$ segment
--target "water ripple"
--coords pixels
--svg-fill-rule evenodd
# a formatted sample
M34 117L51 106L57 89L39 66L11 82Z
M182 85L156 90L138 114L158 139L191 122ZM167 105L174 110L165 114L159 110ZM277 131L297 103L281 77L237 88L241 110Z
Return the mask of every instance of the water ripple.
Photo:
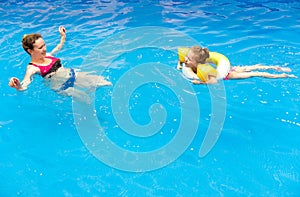
M257 78L225 82L227 94L227 119L221 138L213 152L204 159L199 159L194 151L188 151L172 165L155 172L140 174L130 174L111 169L95 160L79 141L70 116L69 100L65 100L40 86L37 77L28 92L20 93L13 91L6 86L10 76L23 77L29 57L21 47L21 39L24 34L38 32L43 35L49 50L59 42L58 25L64 25L67 30L67 40L62 51L57 54L62 60L66 67L80 67L83 59L97 44L111 35L134 27L145 26L162 26L176 29L192 37L204 46L227 55L233 65L249 65L257 63L272 64L291 67L294 73L300 77L300 38L300 5L298 0L233 1L165 0L152 2L135 0L125 1L108 0L96 1L69 0L23 1L0 1L0 43L1 47L0 56L2 77L0 82L2 115L0 124L1 134L1 177L7 181L0 189L0 193L12 195L19 194L29 195L47 191L51 194L73 195L110 195L164 196L168 194L182 196L196 195L205 193L209 196L223 195L230 196L239 193L248 195L281 196L288 194L299 197L299 191L293 190L299 186L299 139L298 135L299 125L299 101L300 83L299 79L270 80ZM132 63L117 59L114 65L105 72L114 80L122 69L132 67ZM205 86L195 86L195 91L202 108L206 109L210 102ZM107 95L97 98L100 111L105 112L103 101L110 99L111 92L107 91ZM43 173L43 180L48 181L53 191L46 187L39 174L21 170L31 168ZM121 46L113 52L115 55L123 53L126 44L116 40L112 45ZM198 147L203 135L202 127L191 147ZM211 115L208 109L201 123L205 125ZM176 108L175 101L166 96L164 101ZM47 116L47 121L32 126L32 122L40 119ZM88 68L97 72L105 61ZM142 96L137 94L132 106L141 104L137 100ZM41 140L47 134L47 148ZM175 62L177 57L171 55L166 57ZM50 165L35 158L41 158L46 161L51 160ZM143 58L138 55L132 58L137 61ZM132 146L129 141L123 146ZM104 113L102 120L107 121ZM34 127L36 133L30 133ZM60 127L52 127L59 123ZM57 118L48 118L52 115Z

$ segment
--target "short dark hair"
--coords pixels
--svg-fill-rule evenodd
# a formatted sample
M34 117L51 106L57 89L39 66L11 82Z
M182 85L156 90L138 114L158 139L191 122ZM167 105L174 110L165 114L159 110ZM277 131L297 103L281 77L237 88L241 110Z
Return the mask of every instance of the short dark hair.
M28 34L23 36L22 41L22 46L25 51L29 54L31 54L28 51L30 48L31 50L35 47L33 46L36 40L40 38L42 38L42 36L40 34L36 33L32 34Z

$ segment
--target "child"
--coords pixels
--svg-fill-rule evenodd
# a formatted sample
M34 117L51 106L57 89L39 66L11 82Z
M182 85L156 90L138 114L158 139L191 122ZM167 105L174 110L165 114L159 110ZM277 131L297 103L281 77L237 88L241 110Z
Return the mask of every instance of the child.
M179 59L177 67L178 70L182 69L185 74L189 71L184 71L184 69L189 68L193 73L189 72L187 77L195 84L213 84L217 83L218 79L217 77L218 73L215 69L208 65L208 61L211 53L207 48L202 48L199 46L194 46L189 49L185 48L186 49L179 49ZM235 66L231 67L228 60L228 70L226 74L223 78L224 80L233 79L243 79L253 77L278 78L286 78L288 77L297 78L297 76L290 74L283 73L277 74L273 74L266 72L258 72L254 70L274 70L284 72L291 72L291 69L286 67L272 66L267 66L256 64L258 65L246 66ZM200 81L199 75L201 79L201 75L205 75L205 80ZM199 70L205 70L206 73L199 73ZM206 69L201 68L206 66Z

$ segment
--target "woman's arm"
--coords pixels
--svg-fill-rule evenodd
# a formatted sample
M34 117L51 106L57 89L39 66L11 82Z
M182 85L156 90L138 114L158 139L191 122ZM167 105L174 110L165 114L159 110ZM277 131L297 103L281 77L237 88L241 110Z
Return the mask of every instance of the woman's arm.
M50 53L51 56L53 56L56 52L60 50L65 42L66 38L66 29L62 26L59 27L59 32L61 36L61 38L60 42Z
M21 83L20 80L18 78L14 77L11 78L9 84L9 86L14 88L18 90L18 91L22 91L27 89L28 85L32 82L32 79L33 75L39 72L39 69L30 65L28 65L23 81Z

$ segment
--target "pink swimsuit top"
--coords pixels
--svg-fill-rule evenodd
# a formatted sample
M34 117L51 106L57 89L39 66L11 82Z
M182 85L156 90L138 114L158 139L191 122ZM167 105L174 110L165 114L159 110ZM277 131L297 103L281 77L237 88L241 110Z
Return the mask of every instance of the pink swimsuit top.
M29 64L39 68L42 76L44 77L48 74L52 72L54 72L60 67L61 67L60 59L58 58L53 57L49 56L46 56L46 58L51 59L51 60L50 64L49 64L45 66L38 65L33 63L29 63Z

